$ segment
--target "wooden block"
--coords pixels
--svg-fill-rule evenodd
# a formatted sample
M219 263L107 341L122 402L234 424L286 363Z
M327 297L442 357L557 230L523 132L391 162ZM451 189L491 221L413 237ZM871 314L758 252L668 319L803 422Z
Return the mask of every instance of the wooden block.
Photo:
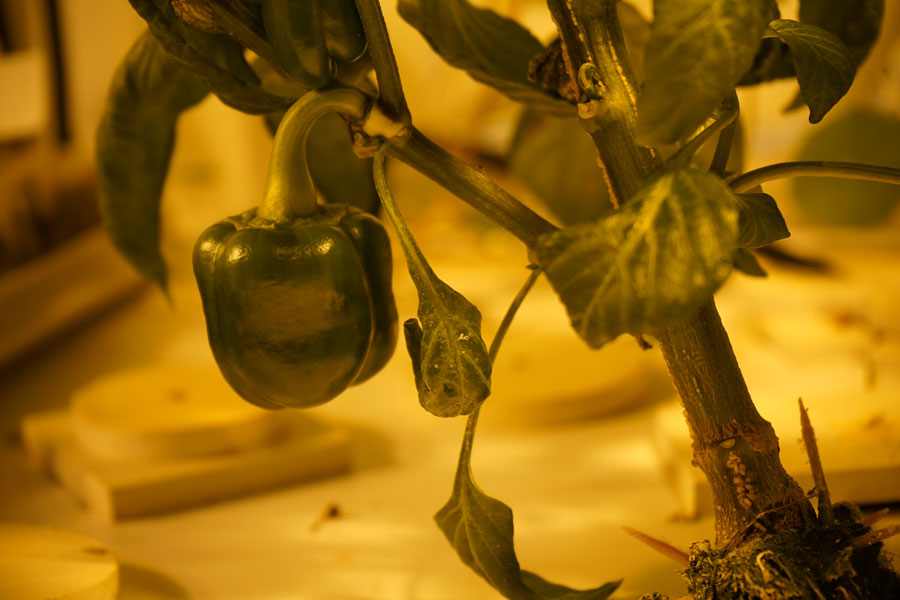
M98 541L78 534L48 528L14 524L0 524L0 598L22 600L112 600L117 597L118 581L118 563L111 551Z
M85 454L77 445L70 429L67 435L53 440L51 471L60 484L102 519L110 521L189 508L265 490L346 472L351 466L349 435L345 430L320 423L303 415L292 413L292 424L283 436L268 444L250 450L193 457L136 461L106 460Z
M86 386L76 394L70 409L38 413L24 418L21 428L25 449L34 464L49 471L67 490L103 519L112 520L183 509L285 485L303 482L347 471L351 465L349 434L345 430L319 420L301 411L265 411L243 401L228 387L213 367L154 366L111 374Z
M78 446L84 454L108 461L138 461L198 456L249 449L265 445L284 433L287 425L282 412L263 410L243 400L227 384L215 366L152 365L113 373L98 379L77 390L71 402L71 412L74 435Z

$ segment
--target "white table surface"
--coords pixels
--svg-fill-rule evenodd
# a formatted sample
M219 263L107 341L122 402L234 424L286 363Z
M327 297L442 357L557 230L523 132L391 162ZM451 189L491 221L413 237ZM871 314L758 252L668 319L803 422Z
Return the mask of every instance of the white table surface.
M489 599L499 595L461 564L431 518L449 497L464 421L435 419L419 408L402 344L387 371L315 412L355 429L356 470L348 475L174 514L107 525L94 518L51 481L30 469L14 438L18 422L27 412L64 405L73 390L92 378L119 368L152 362L209 360L205 337L189 281L174 290L175 310L152 290L0 374L0 424L4 438L0 452L0 520L51 525L93 536L108 545L123 563L121 600L146 599L251 600L316 599ZM582 423L540 428L505 425L487 403L475 445L473 464L476 479L485 492L512 506L516 519L516 546L522 567L573 587L590 587L614 579L625 578L616 598L637 598L642 592L659 591L678 599L684 590L674 564L621 532L622 525L638 529L687 550L689 543L713 535L710 517L688 522L671 519L677 504L665 484L650 438L653 407ZM339 505L342 516L313 526L331 503ZM492 332L503 310L485 309L485 331ZM400 285L401 320L411 314L409 291ZM900 546L894 539L888 544L896 553ZM507 285L488 279L483 286Z

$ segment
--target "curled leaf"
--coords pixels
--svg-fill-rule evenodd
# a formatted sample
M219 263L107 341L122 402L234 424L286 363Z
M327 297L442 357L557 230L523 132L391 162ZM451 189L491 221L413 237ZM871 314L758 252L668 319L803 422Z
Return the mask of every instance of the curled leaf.
M784 219L774 199L766 193L736 194L739 210L739 231L737 245L741 248L757 248L765 246L790 236Z
M158 41L148 32L141 36L131 48L114 76L96 135L97 148L96 155L99 203L104 226L114 245L143 275L165 290L167 270L159 249L159 205L175 138L175 126L180 113L203 99L208 91L193 75L171 60Z
M477 409L490 393L491 362L488 350L481 336L481 314L475 306L436 276L419 248L401 215L387 184L385 173L385 158L383 149L377 152L374 159L374 179L384 210L396 233L404 252L409 272L418 294L418 322L414 319L404 323L404 331L413 366L420 404L435 416L448 417L470 414Z
M517 600L606 600L619 586L621 582L611 582L590 590L578 590L550 582L531 572L522 570L516 557L513 540L514 527L512 510L502 502L485 494L472 478L468 455L465 460L461 457L451 498L435 515L435 521L455 549L463 562L507 598Z
M428 412L441 417L450 417L469 414L479 406L490 393L491 364L486 346L480 334L481 316L476 307L433 274L413 274L412 267L410 271L419 293L418 322L411 320L404 324L407 346L414 365L414 373L420 403Z

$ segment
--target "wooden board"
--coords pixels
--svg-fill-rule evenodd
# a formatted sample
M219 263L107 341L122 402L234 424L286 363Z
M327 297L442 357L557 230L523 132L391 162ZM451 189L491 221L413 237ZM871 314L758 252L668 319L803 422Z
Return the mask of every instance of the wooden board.
M66 411L49 411L28 416L22 426L24 446L34 462L43 461L46 468L65 489L101 519L111 521L196 507L278 487L305 482L346 472L351 468L350 437L345 430L297 412L284 413L284 434L267 444L246 450L183 458L125 461L104 459L88 455L78 446Z
M93 381L76 391L71 401L71 417L77 445L86 456L109 461L141 461L190 457L245 450L264 446L285 433L288 424L283 412L263 410L243 400L227 384L215 366L148 365L143 367L115 372Z
M213 366L150 365L105 375L75 392L70 408L28 415L21 424L23 443L32 463L51 473L70 493L106 521L188 508L280 486L299 483L347 471L351 465L349 434L342 428L320 420L303 411L265 411L236 396Z

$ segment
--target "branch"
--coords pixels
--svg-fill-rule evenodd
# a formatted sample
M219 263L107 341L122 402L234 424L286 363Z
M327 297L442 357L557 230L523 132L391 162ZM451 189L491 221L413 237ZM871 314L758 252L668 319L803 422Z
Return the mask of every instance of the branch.
M722 132L716 147L716 156L711 167L712 171L719 172L724 171L724 163L721 170L717 170L723 160L727 163L728 156L733 138L734 129L725 129L736 124L739 113L736 94L734 98L730 98L723 103L724 109L714 122L688 141L671 156L668 162L673 164L686 163L715 135Z
M383 107L392 119L408 126L411 122L411 115L403 91L398 68L380 6L379 0L356 0L356 5L368 43L368 49L376 75L381 103Z
M800 161L769 165L726 180L735 193L744 193L766 182L782 178L808 176L853 179L894 184L900 186L900 169L890 167L856 163L819 161Z
M506 229L530 247L534 246L539 235L555 231L556 227L501 188L481 171L466 164L433 142L411 126L407 130L407 135L399 135L385 140L384 144L387 154L408 164L448 190L499 225Z

